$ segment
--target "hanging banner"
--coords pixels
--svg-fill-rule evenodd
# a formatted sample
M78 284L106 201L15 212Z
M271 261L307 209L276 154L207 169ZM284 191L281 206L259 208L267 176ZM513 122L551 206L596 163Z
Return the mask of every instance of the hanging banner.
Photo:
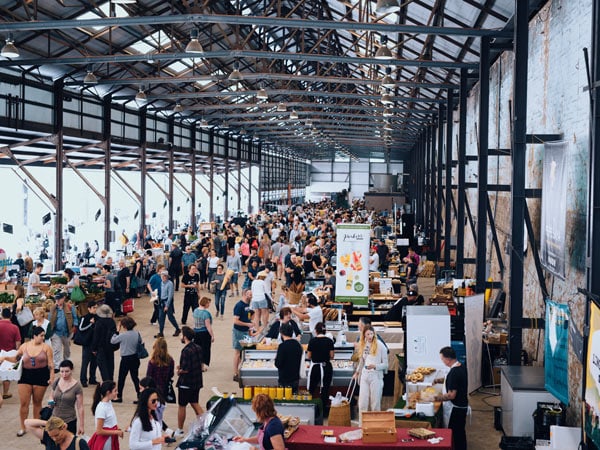
M368 305L369 281L368 263L371 228L369 224L339 224L336 229L337 239L337 260L335 302L352 302L357 305Z
M550 272L563 279L565 278L565 246L567 207L567 170L566 163L567 141L559 142L544 143L543 180L541 214L540 258L542 263Z
M568 364L568 334L569 310L567 305L547 300L546 305L545 330L545 355L544 359L545 369L545 387L547 391L551 393L565 405L569 405Z
M596 448L600 448L600 310L596 304L591 301L590 306L589 333L587 347L587 353L584 366L586 382L584 399L585 405L585 432L590 440L595 444Z
M484 310L484 294L478 294L476 295L464 297L464 323L465 337L466 363L468 375L468 392L470 393L476 390L482 386L481 356L483 353L483 343L481 337L483 332ZM489 370L493 370L492 366Z

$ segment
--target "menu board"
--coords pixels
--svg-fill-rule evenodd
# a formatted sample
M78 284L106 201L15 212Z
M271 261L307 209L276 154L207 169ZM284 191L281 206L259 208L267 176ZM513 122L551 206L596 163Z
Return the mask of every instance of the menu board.
M357 305L368 305L369 281L369 274L368 267L370 236L371 228L369 224L339 224L336 231L337 237L337 256L336 281L335 302L352 302Z

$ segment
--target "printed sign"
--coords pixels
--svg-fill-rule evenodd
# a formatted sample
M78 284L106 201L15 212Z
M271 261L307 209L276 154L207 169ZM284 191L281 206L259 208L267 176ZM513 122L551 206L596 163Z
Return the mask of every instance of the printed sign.
M369 281L369 276L368 265L371 228L369 224L339 224L336 231L337 237L337 258L335 302L352 302L357 305L368 305Z
M568 214L567 195L567 173L566 164L567 142L545 142L544 147L543 178L542 194L541 217L540 258L543 265L551 272L563 279L565 278L565 254L566 218Z
M568 334L569 310L567 305L547 300L546 305L545 350L545 388L564 404L568 406L569 402L568 367Z
M600 310L594 302L590 302L590 309L589 332L587 346L587 352L585 364L585 376L586 380L584 401L585 405L585 432L590 440L595 444L596 448L600 448Z

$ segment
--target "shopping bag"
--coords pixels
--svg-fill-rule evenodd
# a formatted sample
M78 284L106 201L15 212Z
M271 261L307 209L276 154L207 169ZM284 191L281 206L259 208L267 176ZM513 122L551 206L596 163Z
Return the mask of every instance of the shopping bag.
M17 321L20 326L24 326L30 323L34 320L33 314L31 310L28 305L23 305L22 309L16 315Z
M124 314L130 313L134 311L134 300L133 298L129 298L129 299L124 300L121 307Z
M139 336L137 346L137 355L139 359L143 359L148 358L149 354L142 339L140 334L138 333Z
M176 403L176 395L173 386L172 380L170 380L167 387L166 400L167 403L171 403L172 404Z
M75 286L72 291L70 295L70 299L74 301L72 302L78 303L84 301L86 298L86 296L82 289L78 286Z

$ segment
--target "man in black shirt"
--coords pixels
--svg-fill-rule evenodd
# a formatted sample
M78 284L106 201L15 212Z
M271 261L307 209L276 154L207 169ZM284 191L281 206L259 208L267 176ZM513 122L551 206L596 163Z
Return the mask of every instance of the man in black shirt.
M117 274L117 285L114 290L118 289L118 298L119 304L118 308L114 311L116 317L123 315L120 309L120 307L126 299L130 298L131 295L130 290L131 277L131 273L129 269L126 265L125 260L121 259L119 262L119 270Z
M467 372L466 367L457 361L456 353L452 347L447 346L440 349L440 359L450 370L446 376L444 390L443 394L439 395L436 400L443 401L444 425L452 430L453 446L455 450L467 450L465 426L468 407L467 391L468 389Z
M297 393L300 379L300 368L303 361L303 357L304 351L301 345L297 340L292 338L293 330L291 323L287 323L280 326L280 333L283 341L278 348L275 360L275 365L278 369L278 384L281 386L291 386L293 393Z
M169 275L174 284L175 291L179 290L180 279L179 278L183 272L183 265L182 261L183 253L182 251L176 243L171 244L171 250L169 256L169 265L168 269Z
M267 338L276 339L280 338L280 328L283 324L288 323L292 326L292 337L299 339L302 333L298 325L292 318L292 309L289 307L282 307L279 313L279 320L274 321L271 326L266 336Z
M181 322L184 326L187 321L187 317L190 310L193 312L198 306L198 297L199 283L200 279L197 267L195 264L190 264L187 273L184 274L182 278L182 285L185 289L183 310L182 315Z

